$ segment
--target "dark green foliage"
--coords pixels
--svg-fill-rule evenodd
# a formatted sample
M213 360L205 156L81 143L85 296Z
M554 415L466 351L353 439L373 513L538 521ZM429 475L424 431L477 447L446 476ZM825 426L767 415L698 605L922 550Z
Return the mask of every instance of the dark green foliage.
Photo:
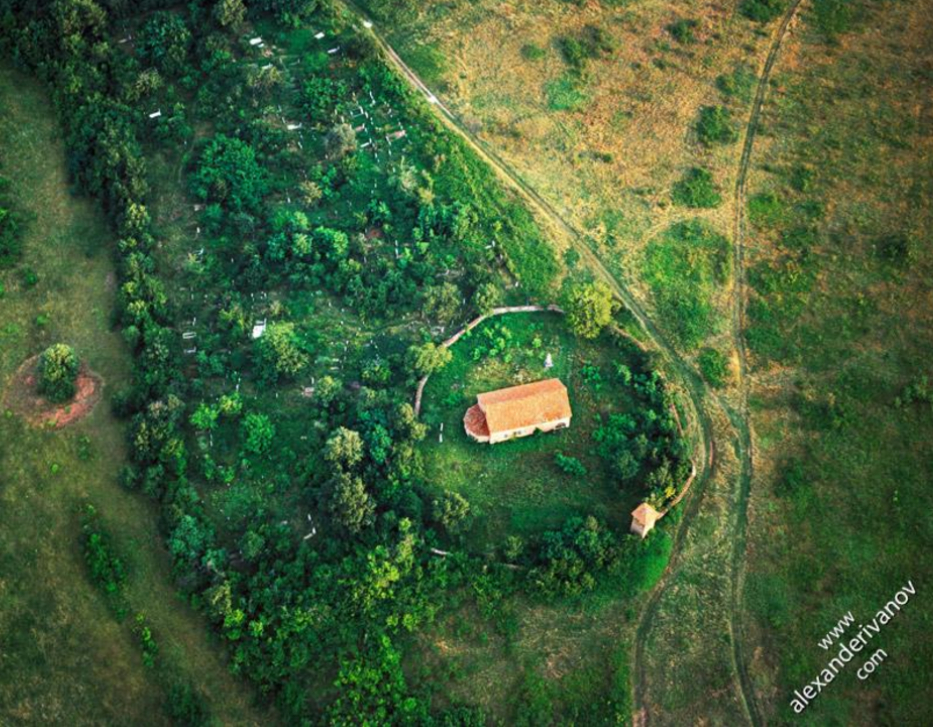
M722 106L707 106L701 108L696 130L701 143L707 146L718 144L730 144L738 140L738 133L736 129L729 110Z
M142 650L142 658L144 665L150 668L155 667L158 653L158 645L148 624L144 614L138 613L135 618L133 626L134 635L136 635Z
M835 42L839 35L849 32L860 14L860 8L854 3L849 0L814 0L812 8L815 26L831 42Z
M716 80L717 87L726 97L733 98L746 102L751 101L758 80L753 68L743 62L736 65L731 73L718 76Z
M718 350L711 348L704 348L700 353L698 360L699 367L704 378L715 388L720 388L725 385L729 375L728 366L728 358Z
M587 473L586 467L575 457L564 455L558 451L555 455L555 463L559 469L567 474L576 477L584 477Z
M282 378L290 378L299 375L309 363L309 356L294 324L289 322L270 323L262 336L256 341L255 350L257 374L263 379L269 382L275 382Z
M6 200L9 181L0 176L0 270L11 267L22 257L22 245L23 225L20 216L12 209L10 203Z
M695 41L694 30L698 25L697 21L693 19L680 19L668 25L666 29L675 40L682 44L692 43Z
M160 71L169 75L179 74L185 68L192 39L191 34L183 17L179 13L160 11L151 15L140 30L137 40L137 50L143 63L154 66Z
M786 4L786 0L742 0L739 8L741 13L746 17L754 21L762 23L767 23L781 15L784 11Z
M470 515L470 504L460 493L448 491L444 493L442 497L435 499L432 504L432 517L450 533L455 533L464 527Z
M202 695L193 684L189 683L178 682L171 685L168 692L166 711L173 724L179 727L209 727L212 722L208 708Z
M691 208L716 208L722 203L722 197L717 187L713 181L711 172L707 169L694 167L687 171L683 178L674 185L672 192L673 201L677 204Z
M893 233L881 237L875 244L878 256L887 263L900 268L908 267L917 258L917 247L912 237L905 233Z
M541 593L549 597L579 595L594 588L597 574L614 563L619 556L618 547L612 534L593 517L584 519L576 518L569 520L561 530L549 532L544 535L535 557L536 567L529 573L529 579Z
M560 38L557 43L558 48L567 64L575 73L584 73L587 61L609 55L615 51L616 47L615 39L601 27L589 25L577 36Z
M219 203L233 212L247 212L257 210L267 190L266 175L257 160L255 150L242 140L219 134L212 139L201 152L196 166L189 178L190 191L199 199Z
M70 346L59 343L49 347L40 355L37 370L37 391L52 403L63 403L73 398L76 392L75 384L79 372L80 364L74 351Z
M103 527L93 506L87 505L84 511L82 529L82 548L92 582L104 592L118 616L122 617L125 610L122 593L126 580L126 570L124 562L115 552L111 536Z

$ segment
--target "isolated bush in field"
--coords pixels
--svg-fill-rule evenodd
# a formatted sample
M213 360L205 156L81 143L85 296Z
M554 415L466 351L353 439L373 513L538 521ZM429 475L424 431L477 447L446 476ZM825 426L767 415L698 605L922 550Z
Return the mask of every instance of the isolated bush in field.
M720 388L725 385L729 375L728 364L728 360L726 356L718 350L711 348L704 348L701 352L698 358L699 367L702 374L709 384L715 388Z
M126 578L126 571L123 561L115 553L109 533L102 528L93 506L88 505L85 510L82 528L84 556L90 571L91 580L107 594L112 596L117 595L124 585Z
M717 87L725 96L738 99L746 102L751 100L757 80L757 76L752 68L744 63L739 63L730 74L722 74L716 80Z
M585 69L587 61L605 55L611 54L616 48L616 43L614 38L600 27L588 24L578 36L572 37L565 37L558 39L557 46L567 64L577 73L582 73Z
M544 88L550 110L558 111L576 111L582 108L588 100L588 96L580 87L579 81L571 74L567 73L547 83Z
M738 138L738 133L735 128L729 110L721 106L707 106L700 109L700 115L697 125L697 131L699 139L704 145L709 146L716 144L725 144L734 143Z
M672 192L673 201L677 204L692 208L716 208L722 203L722 197L713 181L711 171L701 168L691 168L683 178L674 185Z
M698 25L697 21L693 19L679 19L673 23L669 24L666 29L677 42L684 44L695 42L694 30Z
M67 401L73 398L76 392L75 384L79 370L79 361L72 347L61 343L50 346L39 357L37 373L37 391L51 402L59 403Z
M539 60L545 57L546 53L544 49L534 44L525 44L521 50L521 56L527 60Z
M802 193L806 193L811 191L815 177L814 171L811 167L803 165L797 165L792 170L790 176L790 184L793 189Z
M916 248L911 237L903 233L893 233L879 239L876 243L875 247L881 259L896 266L902 267L907 265L915 260Z
M757 22L765 23L770 21L779 16L784 11L786 4L786 0L742 0L740 7L740 12L746 17Z
M614 302L611 289L605 282L598 282L578 283L570 282L565 289L563 307L569 327L574 333L582 338L592 339L597 337L610 321L614 310Z
M787 213L786 203L774 192L770 191L757 194L751 197L748 202L748 212L750 221L757 226L766 228L775 227L783 221Z

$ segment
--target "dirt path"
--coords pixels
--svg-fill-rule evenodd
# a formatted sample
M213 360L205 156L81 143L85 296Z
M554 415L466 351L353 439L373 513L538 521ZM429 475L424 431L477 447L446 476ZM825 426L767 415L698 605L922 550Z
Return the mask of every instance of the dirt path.
M754 467L754 450L748 404L749 398L747 351L744 338L747 297L745 264L746 204L747 181L753 148L759 125L761 112L769 86L771 75L790 25L802 4L802 0L792 0L773 39L761 73L746 129L736 182L734 202L734 233L733 246L735 278L732 317L733 337L739 364L740 413L730 412L730 416L739 438L740 477L731 580L731 605L729 617L733 662L738 679L743 706L750 723L756 727L764 723L748 668L749 662L742 619L740 614L745 575L745 557L747 533L748 506Z

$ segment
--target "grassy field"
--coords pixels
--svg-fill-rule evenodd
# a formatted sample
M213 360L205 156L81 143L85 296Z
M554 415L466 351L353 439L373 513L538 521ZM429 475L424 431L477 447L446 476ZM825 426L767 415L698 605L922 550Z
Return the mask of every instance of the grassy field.
M612 378L612 364L623 359L604 339L590 344L571 335L559 313L505 315L483 323L453 347L453 361L428 381L423 399L423 420L432 427L424 445L427 480L441 493L449 489L460 493L470 502L476 523L470 537L474 547L501 543L507 534L526 536L560 526L568 517L593 514L623 530L642 493L622 488L611 475L607 463L597 456L592 436L601 416L629 411L634 407L632 393ZM462 417L478 393L556 376L567 386L573 411L571 427L562 431L537 435L496 446L480 445L470 440L463 429ZM580 477L562 472L555 463L555 453L577 458L588 472ZM544 360L551 353L554 367L546 370ZM500 352L491 356L487 353L491 347Z
M208 697L210 712L223 724L267 724L275 718L252 708L249 688L227 673L222 649L209 641L202 621L173 591L169 557L162 547L154 505L119 488L118 473L123 463L124 429L110 414L109 396L128 382L130 357L110 323L115 281L110 258L112 238L92 202L71 197L64 167L64 152L51 103L37 83L4 65L0 69L0 158L18 204L33 218L27 231L25 258L20 268L1 274L6 293L0 301L0 392L23 361L59 339L73 344L81 358L105 380L104 399L86 419L58 432L35 430L7 411L0 419L0 721L4 724L168 724L165 708L168 687L175 682L190 684ZM128 621L120 624L90 581L80 548L80 510L88 501L95 506L128 567L127 597L132 613L144 612L160 649L157 668L146 668ZM35 287L23 284L26 268L39 276Z
M933 655L930 611L918 595L798 718L789 707L793 691L809 682L835 653L816 643L849 609L864 624L911 578L919 588L933 576L927 554L933 539L929 477L933 421L922 391L932 349L929 280L932 260L927 242L933 229L929 43L929 4L851 3L844 13L829 14L831 3L817 2L809 9L788 53L763 122L768 133L757 152L750 182L749 215L754 231L749 280L753 288L747 336L754 362L753 411L760 475L753 487L747 604L754 649L753 671L766 712L774 722L818 725L929 724L933 716L927 695ZM879 646L890 657L865 681L858 680L855 670Z
M568 220L594 238L600 258L658 312L658 324L681 340L687 352L696 351L696 336L684 340L675 311L641 271L651 264L651 246L685 220L697 219L722 235L729 233L733 212L731 194L740 155L739 133L747 118L758 67L769 45L771 27L749 22L730 6L690 3L677 6L658 0L637 3L497 2L428 2L387 13L388 4L372 0L366 3L400 53L462 120ZM727 318L729 280L707 301L709 322L701 338L731 355L726 327L717 324ZM721 107L730 115L722 140L703 142L698 127L702 109ZM709 174L705 199L683 194L682 185L695 168ZM578 63L567 42L598 46Z

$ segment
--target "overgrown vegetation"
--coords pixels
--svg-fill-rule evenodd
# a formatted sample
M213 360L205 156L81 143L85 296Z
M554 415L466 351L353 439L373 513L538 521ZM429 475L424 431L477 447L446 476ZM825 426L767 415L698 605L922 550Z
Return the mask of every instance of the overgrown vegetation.
M701 220L692 220L674 224L648 246L643 269L646 281L650 284L658 309L664 320L685 347L694 348L716 330L718 324L714 298L718 289L726 283L730 272L729 241Z
M688 170L682 179L675 184L672 190L672 198L675 203L683 206L696 209L701 208L716 208L722 203L722 195L713 180L711 172L707 169L694 167Z

